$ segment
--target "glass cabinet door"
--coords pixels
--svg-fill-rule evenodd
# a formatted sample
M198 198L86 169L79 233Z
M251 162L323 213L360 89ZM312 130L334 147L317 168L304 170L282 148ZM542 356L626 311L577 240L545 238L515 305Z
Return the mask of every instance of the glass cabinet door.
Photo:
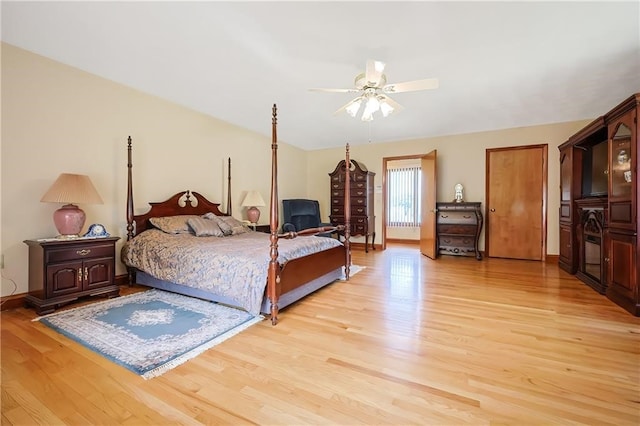
M609 196L616 198L630 198L632 191L632 178L633 180L631 165L632 154L631 149L631 129L624 124L620 124L610 142L611 144L609 170L610 174L611 190Z
M570 147L567 149L565 149L560 152L560 184L561 202L567 202L571 201L572 167L572 158L571 151L574 147Z

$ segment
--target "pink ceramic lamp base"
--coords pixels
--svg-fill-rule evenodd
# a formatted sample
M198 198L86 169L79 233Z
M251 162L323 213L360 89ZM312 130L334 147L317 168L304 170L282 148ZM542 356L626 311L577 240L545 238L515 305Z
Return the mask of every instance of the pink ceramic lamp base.
M55 226L59 233L59 238L71 238L78 237L84 225L86 217L85 213L83 210L72 204L67 204L54 212L53 218Z
M247 217L250 222L254 224L258 222L260 215L260 211L258 208L254 207L250 207L247 211Z

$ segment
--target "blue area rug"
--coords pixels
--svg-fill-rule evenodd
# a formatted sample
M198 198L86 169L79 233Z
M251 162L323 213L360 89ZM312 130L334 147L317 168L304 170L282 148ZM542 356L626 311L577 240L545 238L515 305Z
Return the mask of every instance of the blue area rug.
M194 298L158 290L146 291L99 302L37 318L41 322L70 338L147 379L158 376L194 357L263 319L263 316L254 316L245 311Z

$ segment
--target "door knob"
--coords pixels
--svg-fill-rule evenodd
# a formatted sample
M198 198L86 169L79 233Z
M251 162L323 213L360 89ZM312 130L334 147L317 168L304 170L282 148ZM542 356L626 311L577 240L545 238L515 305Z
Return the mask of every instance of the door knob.
M495 210L496 209L492 208L491 207L490 212L495 212Z

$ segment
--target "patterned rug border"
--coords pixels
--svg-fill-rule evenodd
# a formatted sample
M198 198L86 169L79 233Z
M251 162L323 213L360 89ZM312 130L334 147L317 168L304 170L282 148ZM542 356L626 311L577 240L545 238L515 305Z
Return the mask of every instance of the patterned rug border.
M43 325L77 343L116 364L121 366L145 379L149 379L157 377L174 368L190 360L261 321L265 318L262 314L248 319L244 322L221 334L168 361L165 363L143 373L133 370L132 367L114 357L104 353L94 346L89 342L84 341L79 337L51 323L42 322ZM141 294L149 292L168 293L161 290L151 289L143 292L139 292L123 296L116 298L103 300L68 309L58 311L47 315L39 316L31 320L33 322L41 322L41 320L53 317L60 316L85 309L92 309L111 302L132 298ZM240 309L222 304L219 304L227 308L236 309L242 312L247 312ZM176 295L182 297L188 297L190 296Z

